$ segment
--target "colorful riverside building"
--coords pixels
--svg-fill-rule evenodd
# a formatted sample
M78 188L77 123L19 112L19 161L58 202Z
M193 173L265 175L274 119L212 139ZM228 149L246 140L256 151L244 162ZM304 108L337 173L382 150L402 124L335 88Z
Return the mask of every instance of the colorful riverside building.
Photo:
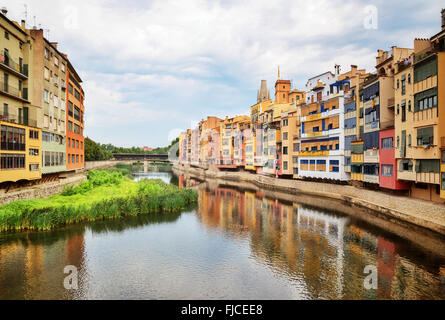
M445 95L445 10L442 10L442 31L437 34L430 39L415 39L414 44L414 54L411 65L407 72L411 73L412 82L407 85L407 93L413 102L411 107L407 107L408 113L404 118L404 110L401 109L400 121L396 121L396 130L401 143L399 161L401 169L398 173L398 178L412 183L410 192L412 197L438 202L442 202L445 197L445 115L444 111ZM399 81L405 75L401 74Z
M363 82L359 82L360 108L360 117L364 117L363 135L361 129L357 141L351 143L351 177L352 181L378 186L382 188L397 190L404 190L408 188L404 183L397 181L397 165L395 158L394 135L394 116L395 103L394 86L394 79L395 71L399 63L409 58L413 51L412 49L400 48L393 46L391 52L387 52L382 50L378 50L378 55L376 59L376 64L377 74L369 75Z
M188 163L187 162L187 132L181 132L179 135L179 160L178 158L179 163L184 164Z
M346 80L338 80L339 70L339 66L337 66L336 74L328 72L309 79L306 86L307 90L306 95L307 104L301 107L301 142L299 156L299 176L305 178L313 178L343 181L350 180L344 169L345 154L344 147L345 140L344 135L344 94L350 87L350 82Z
M290 91L289 96L289 109L281 111L281 131L282 153L282 175L291 176L296 179L299 178L298 167L298 155L300 148L300 126L301 106L304 105L306 93L295 89Z
M244 145L243 130L250 128L250 116L235 116L237 117L230 118L226 117L225 120L220 122L220 133L221 137L220 142L220 154L221 154L219 163L216 167L221 168L234 169L243 165L243 158L245 143Z
M31 29L29 31L34 40L33 49L33 91L31 103L42 107L40 115L42 123L42 148L41 152L42 160L42 174L49 174L62 172L66 171L66 90L62 89L66 87L67 60L65 55L59 52L57 48L57 43L52 43L43 37L43 29Z
M66 168L68 171L73 170L79 170L84 168L84 138L83 134L84 128L84 100L85 96L81 85L82 81L74 68L67 58L67 70L66 83L68 83L68 91L66 92L66 85L62 86L62 91L67 93L66 118Z
M219 140L220 124L222 120L216 117L207 117L207 119L201 121L199 125L200 131L200 146L199 144L200 152L200 163L217 164L219 160Z
M258 92L257 97L257 103L250 107L251 115L252 137L246 143L246 147L249 151L246 151L246 155L248 163L245 169L248 170L256 171L257 173L261 173L265 161L263 158L263 131L262 124L260 121L260 114L269 109L274 102L270 97L270 93L267 88L267 84L266 80L261 80L261 88ZM253 155L249 148L247 148L253 142ZM251 164L250 157L253 156L253 166Z
M35 89L33 85L33 53L34 40L26 29L24 20L21 25L8 19L5 15L0 13L0 27L1 31L0 38L0 73L0 126L1 130L0 157L0 183L7 182L14 182L22 180L36 180L41 178L41 116L40 103L36 104L30 100Z

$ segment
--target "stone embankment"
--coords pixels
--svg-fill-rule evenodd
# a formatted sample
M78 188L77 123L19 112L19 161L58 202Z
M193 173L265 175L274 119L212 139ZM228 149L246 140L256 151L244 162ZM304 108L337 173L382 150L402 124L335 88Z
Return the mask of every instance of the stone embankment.
M69 186L74 186L86 181L87 179L86 174L77 174L59 180L54 182L49 182L19 189L8 192L4 189L0 191L0 205L2 205L19 200L23 200L39 198L46 198L59 193L63 192L64 189Z
M282 192L295 195L301 194L333 199L338 200L351 205L360 207L374 211L382 214L395 222L400 221L424 228L445 236L445 205L402 196L393 195L378 191L357 188L353 186L314 182L298 180L276 179L271 177L244 172L235 172L221 171L211 167L182 165L174 164L174 171L185 173L195 177L201 180L212 179L220 179L228 181L251 183L259 187L269 190Z

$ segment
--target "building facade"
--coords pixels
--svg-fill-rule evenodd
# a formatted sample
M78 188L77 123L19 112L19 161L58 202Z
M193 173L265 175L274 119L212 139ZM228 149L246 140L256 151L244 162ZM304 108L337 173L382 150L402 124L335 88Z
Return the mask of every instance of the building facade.
M84 100L85 96L81 85L82 81L77 73L71 63L67 60L68 69L67 67L66 83L68 84L68 91L65 83L62 83L62 91L67 92L66 117L66 166L67 170L78 170L83 169L85 164L84 153Z
M66 87L67 61L64 55L57 50L57 44L49 42L43 35L43 30L31 29L29 31L34 40L33 50L33 91L31 103L40 106L42 111L41 115L42 131L42 174L56 173L66 171L66 90L61 89Z
M40 127L40 104L32 103L31 98L33 91L33 48L34 43L33 39L25 27L24 21L21 25L10 20L4 15L0 13L0 73L0 124L1 132L0 155L1 160L0 175L0 182L14 182L22 180L35 180L41 178L41 141L42 135Z

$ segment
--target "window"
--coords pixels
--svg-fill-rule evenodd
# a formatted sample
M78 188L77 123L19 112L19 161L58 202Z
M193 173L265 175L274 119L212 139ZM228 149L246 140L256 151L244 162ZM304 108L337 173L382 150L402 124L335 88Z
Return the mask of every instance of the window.
M382 149L393 149L393 137L388 137L390 138L383 138L382 141Z
M48 61L50 57L49 49L46 47L45 46L44 52L44 56Z
M30 164L29 167L29 171L39 171L39 164Z
M393 165L382 165L382 176L391 177L393 176Z
M428 145L432 145L434 140L434 134L433 127L429 127L425 128L421 128L417 130L417 145L420 146Z
M283 170L288 170L288 163L289 162L285 161L283 163Z
M1 169L4 170L24 169L25 167L25 155L23 154L2 154L1 157Z
M283 140L288 140L288 132L284 132L283 135Z
M59 59L56 57L54 57L54 64L57 68L59 65Z
M441 154L442 162L443 163L445 163L445 150L442 150Z
M6 39L10 40L9 39L9 32L7 31L5 31L4 35Z
M283 155L287 155L288 153L288 147L283 147Z
M71 94L73 94L73 87L71 83L69 83L68 89Z
M406 80L402 77L401 85L402 87L402 95L405 95L406 91Z
M1 150L14 151L25 151L25 130L23 129L7 126L1 125Z
M286 120L283 120L283 124L281 125L285 126L288 126L288 119L284 119Z
M408 73L408 84L411 84L411 75L412 74Z
M401 88L400 87L400 81L401 80L397 79L397 89Z
M73 104L70 100L68 103L68 115L71 117L73 117L74 114L73 109L74 111Z
M408 146L411 147L412 145L412 137L410 133L408 136Z
M80 98L80 94L78 90L75 90L74 93L76 99L79 100Z
M44 90L44 101L45 103L49 103L49 92L46 90Z
M39 156L39 149L29 149L29 155L32 156Z
M73 130L73 124L70 120L68 123L68 131L72 132Z
M80 109L77 107L75 107L74 112L74 116L75 120L81 121L80 120Z
M44 79L48 81L50 80L50 72L48 68L46 67L44 67Z
M415 172L419 173L439 173L440 171L440 160L424 159L420 160L416 160Z

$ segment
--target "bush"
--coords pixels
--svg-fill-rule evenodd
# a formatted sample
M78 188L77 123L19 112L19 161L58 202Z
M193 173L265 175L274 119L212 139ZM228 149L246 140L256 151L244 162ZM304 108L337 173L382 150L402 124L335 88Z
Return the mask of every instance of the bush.
M133 216L155 212L167 212L178 211L190 204L196 202L198 197L195 191L188 189L181 189L176 186L167 184L160 180L152 180L144 179L137 183L127 178L118 170L100 170L88 172L88 181L75 187L68 187L60 194L49 198L17 201L0 207L0 231L15 230L48 230L63 225L84 221L92 221L118 218L124 216Z

